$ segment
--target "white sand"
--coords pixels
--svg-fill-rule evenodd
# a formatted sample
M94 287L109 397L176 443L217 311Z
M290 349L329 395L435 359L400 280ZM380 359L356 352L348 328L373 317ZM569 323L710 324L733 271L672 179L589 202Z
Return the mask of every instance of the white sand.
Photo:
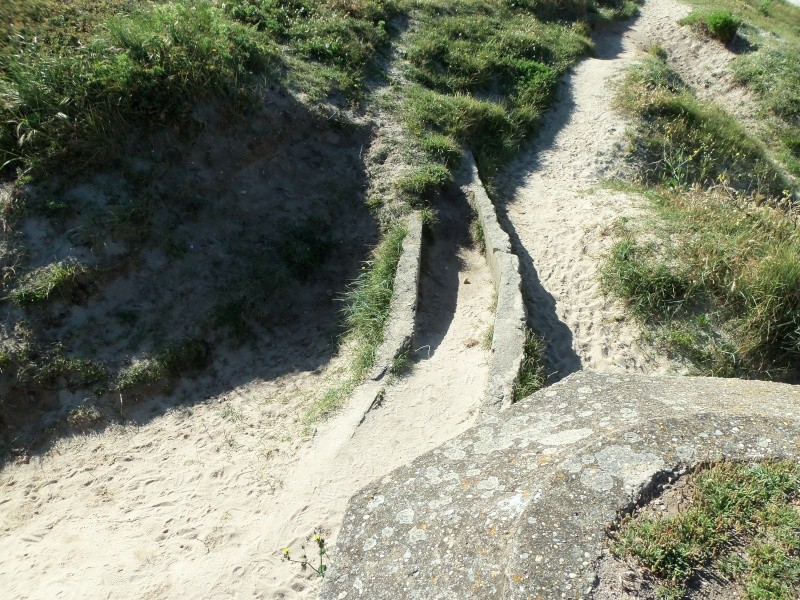
M471 341L481 337L490 323L491 286L487 266L478 252L461 248L457 257L430 265L432 275L444 278L440 285L428 277L423 282L431 301L422 308L422 317L439 319L441 334L422 342L434 347L429 360L426 349L413 371L388 389L383 405L370 413L359 428L359 391L351 409L320 429L312 440L299 440L293 420L309 402L308 392L323 387L326 374L296 373L272 382L258 381L185 409L175 408L140 427L130 426L59 441L51 451L24 464L9 465L0 475L0 598L292 598L312 595L318 582L281 560L280 549L289 544L296 548L317 526L332 541L349 497L365 484L468 428L482 395L487 370L485 352ZM435 294L450 296L454 317L443 315ZM452 254L454 246L443 243L444 251Z

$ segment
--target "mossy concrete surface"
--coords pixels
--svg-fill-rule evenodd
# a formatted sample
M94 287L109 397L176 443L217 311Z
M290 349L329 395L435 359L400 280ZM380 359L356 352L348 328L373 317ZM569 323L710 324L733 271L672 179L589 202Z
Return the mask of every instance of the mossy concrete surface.
M702 461L722 459L756 460L771 457L800 459L800 389L786 384L706 378L628 376L579 372L486 419L468 431L360 491L351 499L337 543L330 553L332 565L319 596L324 600L351 598L433 599L470 598L591 598L607 525L653 490L657 483Z

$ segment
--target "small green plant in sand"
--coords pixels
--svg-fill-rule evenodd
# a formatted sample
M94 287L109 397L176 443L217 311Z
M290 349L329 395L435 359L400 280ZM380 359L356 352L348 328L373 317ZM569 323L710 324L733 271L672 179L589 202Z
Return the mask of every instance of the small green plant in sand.
M683 508L673 516L660 516L645 511L626 518L611 536L611 549L616 556L633 558L657 581L659 598L676 600L684 597L688 587L701 576L731 581L741 588L746 600L792 600L800 595L800 512L800 464L790 461L771 461L752 464L727 462L702 465L690 475L682 494Z
M300 558L294 559L291 554L291 548L287 547L282 550L283 559L288 562L300 564L302 570L309 568L320 577L325 577L328 567L325 563L327 553L327 549L325 539L315 532L312 537L309 538L309 542L312 541L316 547L316 555L317 562L316 567L313 563L314 559L308 557L306 546L304 543L301 547Z

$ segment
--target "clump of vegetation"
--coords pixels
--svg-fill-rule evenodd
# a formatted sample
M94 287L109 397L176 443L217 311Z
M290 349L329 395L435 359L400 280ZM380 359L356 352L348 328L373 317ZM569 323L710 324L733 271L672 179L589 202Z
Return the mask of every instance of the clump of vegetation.
M309 568L319 577L324 578L328 567L325 563L327 553L327 549L325 539L315 532L311 539L316 547L317 561L316 567L308 556L305 545L301 545L301 555L299 559L292 558L291 553L291 548L288 547L283 549L282 553L284 561L300 564L302 570Z
M67 419L67 423L72 427L78 429L84 429L96 425L102 421L102 415L96 406L86 403L84 403L70 410Z
M428 164L416 169L411 173L398 179L396 183L397 189L407 200L411 206L418 206L433 199L437 193L452 185L453 179L451 173L446 167L436 164Z
M472 0L455 4L448 2L419 3L412 13L417 25L407 38L408 77L418 85L408 89L404 99L404 114L413 134L425 143L433 136L450 140L473 151L482 170L489 176L516 151L524 138L534 132L543 113L552 103L559 76L579 57L586 54L591 48L586 21L585 6L598 7L596 3L582 4L584 11L563 11L560 17L572 22L557 22L529 18L531 13L538 14L552 3L509 3L496 0Z
M685 187L699 185L708 188L723 184L756 196L771 198L773 202L786 201L790 196L791 185L769 159L763 146L751 137L735 119L720 109L696 98L663 60L650 56L631 70L619 89L617 100L620 107L637 118L637 126L631 137L632 156L640 169L641 177L647 183Z
M407 231L404 226L398 226L387 233L375 252L373 260L365 264L365 270L352 285L346 295L345 321L348 332L359 341L359 356L356 362L356 371L363 374L372 366L377 348L383 340L384 326L390 315L390 305L394 288L394 281L398 265L402 252L402 247Z
M470 236L474 245L483 253L486 251L486 242L484 229L480 220L476 215L470 223Z
M158 383L168 377L178 377L185 374L195 372L205 367L209 358L208 346L201 340L190 338L163 346L151 356L139 360L119 372L116 382L116 388L121 391L131 390L140 387Z
M544 365L544 353L546 349L546 343L530 328L526 326L524 345L524 356L518 377L513 390L513 401L516 402L529 396L545 386L547 378Z
M692 0L702 13L717 10L731 11L737 19L753 26L741 25L738 36L746 38L751 50L735 58L730 64L737 81L754 89L765 112L771 118L765 119L766 131L763 140L795 176L800 176L800 98L800 8L784 1L756 0Z
M730 43L735 37L739 28L742 24L741 19L730 12L726 10L716 10L709 12L702 12L694 11L680 21L681 24L694 26L708 35L726 44Z
M377 351L383 340L384 327L390 315L390 305L394 290L394 282L397 269L402 252L402 247L407 231L404 226L396 226L388 232L375 250L373 259L364 264L362 273L351 286L344 298L346 305L344 309L346 332L346 342L354 345L356 354L349 377L325 392L306 413L304 421L309 425L328 417L338 409L373 365Z
M67 299L84 285L90 270L77 261L66 260L55 262L34 270L21 277L16 286L10 292L8 297L17 304L23 306L32 306L44 304L55 297Z
M662 517L644 513L626 518L612 535L611 550L618 556L635 558L659 583L659 596L666 599L683 598L688 586L701 572L722 576L741 585L748 600L770 599L785 600L797 598L800 593L800 513L796 507L800 497L800 464L788 461L771 461L754 464L727 462L703 465L691 474L686 485L688 506L676 516Z
M733 63L734 74L738 81L754 89L764 108L773 118L772 129L779 148L779 155L794 175L800 176L800 34L794 42L785 42L780 45L766 45L757 52L738 57ZM800 27L800 16L798 16L798 27Z
M226 16L222 9L210 1L141 4L119 16L107 16L97 34L80 36L85 42L78 44L53 44L45 24L32 30L29 38L13 37L0 43L0 164L34 165L43 160L75 162L80 159L98 164L116 155L129 125L136 123L175 121L190 103L209 96L241 91L239 82L250 70L264 68L272 61L276 52L274 44L250 28ZM33 37L40 32L45 38Z
M675 351L688 357L706 374L787 377L797 376L800 362L800 261L800 235L794 215L775 208L753 205L746 199L724 191L681 193L662 189L646 193L660 218L658 224L645 237L642 231L624 227L621 240L614 245L604 277L607 287L626 300L636 315L655 324L665 326L664 338Z

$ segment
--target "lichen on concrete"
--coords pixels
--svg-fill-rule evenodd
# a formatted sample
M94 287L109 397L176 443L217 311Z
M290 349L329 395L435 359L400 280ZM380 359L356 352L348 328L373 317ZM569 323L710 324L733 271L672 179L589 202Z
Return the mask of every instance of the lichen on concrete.
M800 458L800 390L789 385L716 379L626 376L579 372L498 414L491 415L470 430L361 490L350 502L336 547L331 552L332 567L320 593L321 599L364 598L464 599L469 598L591 598L607 526L666 473L676 473L701 461L727 458L748 460L775 457Z

